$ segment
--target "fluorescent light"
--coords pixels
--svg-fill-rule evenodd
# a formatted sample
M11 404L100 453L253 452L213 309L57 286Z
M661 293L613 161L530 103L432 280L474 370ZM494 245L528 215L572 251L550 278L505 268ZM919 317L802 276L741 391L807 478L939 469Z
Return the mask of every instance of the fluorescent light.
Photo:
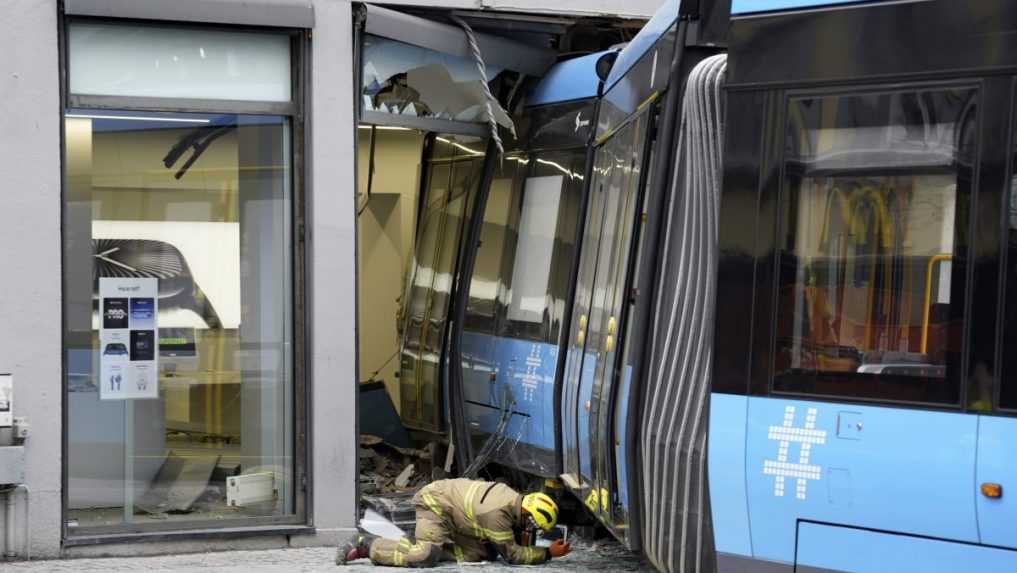
M414 131L413 129L404 127L392 126L372 126L377 130L400 131ZM370 129L373 127L370 125L359 125L358 129Z
M65 117L72 118L105 119L162 122L195 123L205 124L210 123L210 119L184 118L156 117L132 116L110 115L76 114L65 114Z
M459 143L451 140L440 137L436 137L437 140L447 144L449 144L461 150L471 154L475 156L483 156L484 154Z

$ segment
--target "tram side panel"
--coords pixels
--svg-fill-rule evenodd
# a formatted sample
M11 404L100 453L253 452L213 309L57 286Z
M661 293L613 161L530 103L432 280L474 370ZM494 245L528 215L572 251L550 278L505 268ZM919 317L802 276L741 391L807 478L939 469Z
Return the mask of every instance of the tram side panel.
M710 438L710 480L720 571L1017 571L1017 537L1011 532L1016 506L982 491L982 484L1017 485L1017 471L1007 441L1017 427L1001 393L1010 383L1007 374L992 378L992 312L1002 313L994 291L1002 284L983 269L1003 263L988 245L997 244L995 206L1011 204L1000 193L1004 168L998 157L1001 142L1011 140L1012 83L974 77L894 83L860 79L850 86L768 88L749 86L765 76L766 50L750 49L755 65L747 68L737 38L732 48L733 85L729 96L714 385ZM885 11L945 11L943 2L845 9L845 19L902 22ZM808 37L810 18L832 22L840 14L826 11L772 20L784 31L792 21ZM842 58L833 52L816 56L815 66L782 66L778 74L825 73L823 58ZM978 14L1001 12L1005 4L986 1ZM982 19L979 25L1011 26L1006 18ZM870 64L880 66L919 64L901 59ZM753 42L762 37L762 20L754 19ZM899 53L910 53L913 38L908 34ZM851 73L862 74L867 64L857 63Z
M496 445L489 459L501 465L545 478L558 476L557 447L556 382L565 312L575 256L578 219L585 196L586 149L595 106L588 96L587 76L593 75L592 67L600 53L560 64L530 96L531 101L548 103L526 109L518 119L523 148L508 155L497 169L486 207L462 339L465 409L471 437L478 452L487 442ZM571 96L583 95L560 103L552 100ZM507 415L507 426L498 428Z

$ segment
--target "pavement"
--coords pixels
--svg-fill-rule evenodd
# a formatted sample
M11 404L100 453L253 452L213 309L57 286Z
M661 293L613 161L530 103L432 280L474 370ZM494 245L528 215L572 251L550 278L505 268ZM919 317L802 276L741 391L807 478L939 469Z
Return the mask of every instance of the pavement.
M340 568L335 565L335 548L297 548L289 549L249 551L231 551L151 557L99 558L0 563L2 573L75 573L144 571L148 573L187 573L191 572L256 573L280 572L311 573L361 573L385 571L407 571L403 569L374 567L365 559ZM647 572L654 571L638 556L628 551L612 540L586 541L577 540L570 555L540 566L526 566L524 570L539 567L541 571ZM501 563L479 563L475 564L450 564L426 570L434 572L465 571L470 573L517 572L521 569Z

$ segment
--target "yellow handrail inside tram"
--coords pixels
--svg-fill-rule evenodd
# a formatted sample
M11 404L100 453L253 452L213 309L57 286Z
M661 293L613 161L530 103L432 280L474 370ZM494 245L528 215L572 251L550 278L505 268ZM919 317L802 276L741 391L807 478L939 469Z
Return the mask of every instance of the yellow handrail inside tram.
M932 291L932 279L933 269L936 264L948 260L952 260L952 254L942 253L930 258L928 264L927 263L923 313L922 332L920 350L923 354L927 353L928 334Z

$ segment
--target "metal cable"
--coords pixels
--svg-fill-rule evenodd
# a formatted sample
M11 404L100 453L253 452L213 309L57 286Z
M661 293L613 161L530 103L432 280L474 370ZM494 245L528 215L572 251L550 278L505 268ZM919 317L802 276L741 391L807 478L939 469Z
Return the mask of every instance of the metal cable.
M493 112L493 105L500 105L490 90L487 78L486 66L474 33L471 26L461 17L453 14L449 17L463 29L475 63L481 79L481 84L485 100L485 110L491 135L500 155L504 154L503 144L498 132L498 125Z

